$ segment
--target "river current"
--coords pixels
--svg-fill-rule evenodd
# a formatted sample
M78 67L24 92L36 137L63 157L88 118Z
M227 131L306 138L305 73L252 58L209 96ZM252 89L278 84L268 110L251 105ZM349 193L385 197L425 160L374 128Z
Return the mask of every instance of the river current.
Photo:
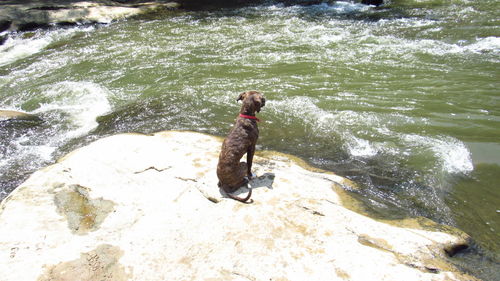
M260 136L257 150L273 150L293 154L316 166L350 178L360 185L360 189L351 192L374 217L394 219L410 216L422 216L460 228L472 236L476 244L471 251L474 258L462 257L460 264L475 275L492 280L500 280L496 267L500 258L500 15L497 1L393 1L380 8L348 2L334 2L305 6L271 3L254 6L198 11L175 11L103 25L63 27L13 34L0 48L0 108L37 114L44 122L20 121L0 121L0 200L36 170L51 163L64 154L101 137L124 132L149 133L164 130L189 130L224 136L231 127L239 108L236 98L244 90L258 90L265 94L267 102L261 113Z

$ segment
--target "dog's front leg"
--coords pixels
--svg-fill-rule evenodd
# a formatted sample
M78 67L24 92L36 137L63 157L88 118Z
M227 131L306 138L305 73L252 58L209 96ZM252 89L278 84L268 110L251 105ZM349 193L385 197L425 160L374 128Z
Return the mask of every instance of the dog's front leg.
M252 177L251 167L252 167L253 158L255 151L255 146L253 145L251 145L248 150L247 153L247 175L248 179L251 179Z

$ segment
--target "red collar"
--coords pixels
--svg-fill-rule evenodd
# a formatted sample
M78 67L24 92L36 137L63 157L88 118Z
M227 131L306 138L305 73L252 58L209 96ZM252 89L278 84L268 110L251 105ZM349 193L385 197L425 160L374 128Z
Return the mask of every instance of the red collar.
M248 119L257 120L255 121L260 122L260 118L259 120L256 116L245 115L243 114L239 114L239 118L240 117Z

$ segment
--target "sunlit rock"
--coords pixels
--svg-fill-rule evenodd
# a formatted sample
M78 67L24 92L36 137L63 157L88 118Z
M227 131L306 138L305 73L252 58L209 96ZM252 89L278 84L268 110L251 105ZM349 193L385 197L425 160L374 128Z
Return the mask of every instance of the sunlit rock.
M148 13L177 8L180 5L175 2L163 1L140 2L132 1L125 1L121 2L113 1L99 0L97 1L9 1L5 2L0 10L0 26L2 29L19 30L29 30L41 27L46 27L53 24L71 24L94 23L108 23L112 21Z
M13 120L20 120L37 121L41 121L41 120L38 116L31 114L18 111L6 110L0 110L0 121Z
M455 245L466 245L468 237L460 233L438 232L422 228L418 220L384 223L359 214L344 207L345 195L335 192L351 187L351 182L334 174L310 168L300 160L279 153L265 152L255 157L254 170L257 176L250 182L253 193L254 204L243 204L223 196L218 190L215 170L221 143L219 138L191 132L164 132L149 136L134 134L118 135L102 139L68 154L57 163L35 173L0 204L0 270L2 281L35 280L363 280L475 280L457 271L450 263L445 250Z

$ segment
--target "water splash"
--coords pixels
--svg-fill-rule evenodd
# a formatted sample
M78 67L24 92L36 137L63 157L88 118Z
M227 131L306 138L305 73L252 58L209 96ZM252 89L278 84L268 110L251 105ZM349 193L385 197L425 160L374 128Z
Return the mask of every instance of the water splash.
M431 137L412 134L407 135L402 135L402 139L406 144L406 146L414 147L414 150L424 153L427 151L431 151L438 160L439 165L439 169L443 172L450 174L459 173L464 174L473 171L473 164L470 152L463 142L451 137Z
M0 130L1 157L0 166L0 184L4 187L0 191L0 201L19 183L20 178L14 176L18 174L23 174L37 169L52 162L54 158L54 154L62 146L71 140L86 134L98 126L95 118L110 111L111 107L108 99L111 95L110 91L100 85L88 82L64 81L53 85L41 87L41 92L23 101L16 100L11 104L2 106L16 110L21 110L14 104L23 104L38 107L28 113L38 115L44 122L33 124L20 121L1 123Z
M63 115L67 116L66 120L61 120L61 123L65 125L61 127L62 139L71 139L82 135L97 127L96 117L103 115L111 110L111 106L107 98L113 94L105 88L95 83L87 82L64 81L44 88L42 91L41 96L51 101L47 103L41 103L38 108L32 113L48 116L55 121L57 116Z
M390 128L395 127L403 127L416 122L418 118L406 116L400 113L394 114L378 114L366 112L357 112L348 110L342 111L335 111L323 109L317 105L319 99L304 96L300 96L287 99L269 102L267 110L271 110L276 115L295 121L301 119L307 123L306 127L312 128L317 136L322 136L327 139L331 136L335 136L340 139L345 151L353 158L369 159L376 156L385 155L385 157L399 159L398 163L409 162L412 158L419 159L426 159L430 163L437 165L436 175L441 173L452 174L460 173L464 174L473 170L471 154L465 144L455 138L447 136L430 136L414 134L405 134ZM344 93L336 97L338 100L356 98L356 95L348 95ZM395 143L400 144L395 147Z
M94 28L90 26L88 27L79 27L64 29L59 29L46 31L24 32L10 35L3 45L0 45L0 66L4 66L25 58L40 52L52 43L61 40L69 38L78 32L85 31L92 31Z

